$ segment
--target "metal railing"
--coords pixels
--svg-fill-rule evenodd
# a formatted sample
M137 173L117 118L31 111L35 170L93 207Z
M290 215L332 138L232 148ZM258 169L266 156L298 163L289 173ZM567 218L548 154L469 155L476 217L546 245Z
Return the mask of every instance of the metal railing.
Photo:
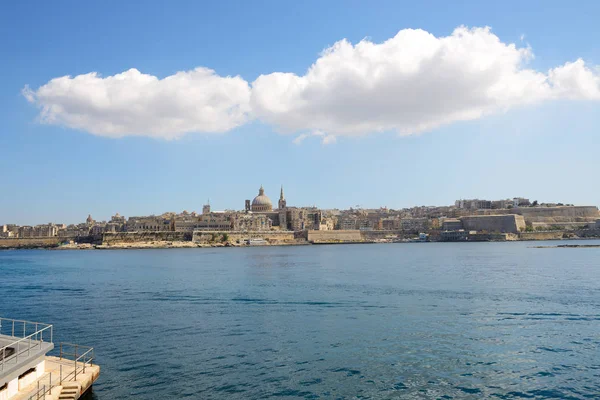
M0 348L0 372L4 371L6 363L18 363L19 357L24 355L29 356L32 350L36 348L40 349L44 342L52 343L53 339L53 326L49 324L20 320L4 318L0 317L0 334L15 340Z
M49 324L0 317L0 335L11 340L8 344L0 348L0 372L4 371L6 365L10 363L18 363L20 357L29 356L32 350L41 349L43 343L53 343L53 326ZM95 355L93 347L85 346L63 342L59 344L59 358L61 362L59 368L59 376L54 373L54 383L52 372L37 381L37 389L29 393L29 400L45 399L47 394L52 394L52 389L58 386L62 386L64 382L76 381L78 374L86 373L86 367L92 366ZM68 366L69 372L63 375L63 365ZM48 383L43 383L47 377Z
M81 370L85 375L86 365L91 366L95 355L93 347L79 345L75 344L65 343L64 342L59 344L59 359L63 359L72 360L66 357L71 356L74 364L74 370L65 376L63 378L62 369L62 363L60 367L60 382L69 381L70 376L73 375L73 380L77 380L77 376L78 370ZM73 352L68 352L64 349L73 349Z
M37 390L30 395L29 400L35 400L44 399L46 398L46 394L52 395L52 390L56 385L52 385L52 372L50 372L48 376L48 385L44 384L40 384L43 379L38 380L37 383Z
M52 374L50 371L48 378L48 384L40 384L44 379L38 380L38 386L36 391L30 393L28 400L34 400L45 399L47 394L52 394L52 390L57 386L61 386L66 382L76 381L78 374L86 374L86 367L92 366L95 354L93 347L79 345L68 343L59 343L59 359L66 362L59 365L59 375L55 382L52 381ZM63 365L70 367L72 364L72 369L68 374L63 374Z

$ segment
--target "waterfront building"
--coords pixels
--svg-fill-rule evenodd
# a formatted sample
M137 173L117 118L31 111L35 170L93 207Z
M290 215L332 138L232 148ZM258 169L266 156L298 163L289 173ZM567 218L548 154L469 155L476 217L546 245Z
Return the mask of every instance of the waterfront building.
M464 241L468 240L468 238L469 232L462 229L458 230L454 230L442 231L440 235L440 240L443 241Z
M17 230L17 234L14 233L9 227L9 225L1 225L0 228L0 238L10 238L15 237L18 233L18 227Z
M32 226L20 226L18 229L18 237L21 238L28 238L33 237L34 229Z
M430 227L430 222L428 218L402 218L400 224L401 230L407 233L414 233L412 234L428 231Z
M198 221L195 230L217 230L221 231L226 230L231 230L232 226L231 217L232 213L228 212L216 212L214 211L209 213L203 214L198 217Z
M57 349L58 356L47 356L49 352L55 348L53 340L53 326L48 324L3 318L0 317L0 400L23 399L43 399L47 397L53 399L77 399L86 393L99 376L100 368L94 364L94 349L90 347L63 343L58 344Z
M463 228L462 223L459 219L452 219L448 218L443 221L442 226L442 230L445 231L457 231L462 229Z
M173 231L173 218L168 218L165 214L164 216L131 217L128 220L126 226L126 232L145 231Z

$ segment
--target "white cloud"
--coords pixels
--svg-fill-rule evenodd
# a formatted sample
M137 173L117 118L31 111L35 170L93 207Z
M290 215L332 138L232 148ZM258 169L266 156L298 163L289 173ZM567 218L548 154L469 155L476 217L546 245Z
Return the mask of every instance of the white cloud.
M294 144L299 145L306 139L310 137L320 137L323 145L332 144L336 142L337 140L335 136L333 135L329 135L321 131L317 131L319 130L309 133L305 133L301 134L294 139L293 142Z
M190 71L180 72L162 79L132 69L116 75L103 78L96 73L56 78L34 91L25 86L23 93L27 99L41 108L40 119L43 123L61 125L103 136L118 137L129 135L141 135L170 139L179 137L188 132L225 132L243 124L248 120L250 89L248 83L240 77L221 77L208 68L197 68Z
M110 137L139 135L173 139L189 132L225 132L256 118L283 133L300 134L293 141L297 144L310 137L320 137L323 144L333 143L339 135L361 135L384 131L395 131L404 135L427 131L453 122L477 119L489 114L552 99L600 100L600 73L579 60L542 72L526 67L533 56L532 49L503 42L487 28L458 27L449 37L436 37L422 30L405 29L381 44L365 39L355 45L344 39L324 50L304 75L280 72L260 76L250 85L240 77L222 77L206 67L180 72L162 79L131 69L122 73L102 78L96 73L56 78L35 90L25 87L23 95L41 109L40 120L44 123L60 125Z
M364 40L355 45L343 40L326 49L303 76L287 73L274 73L258 77L253 83L251 104L254 115L265 122L276 126L282 133L318 130L333 135L358 135L382 131L396 131L402 134L420 133L452 122L476 119L488 114L549 99L562 98L597 99L599 90L598 73L586 68L582 60L553 69L547 74L524 67L533 56L531 49L504 43L487 28L472 28L459 27L450 36L438 38L422 30L402 30L394 37L380 44Z

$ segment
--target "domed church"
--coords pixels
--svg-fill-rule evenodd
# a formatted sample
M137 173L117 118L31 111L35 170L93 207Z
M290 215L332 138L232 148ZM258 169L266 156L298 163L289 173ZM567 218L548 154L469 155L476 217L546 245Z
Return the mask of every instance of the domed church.
M272 203L269 197L264 194L264 189L261 184L258 195L253 200L251 206L251 212L268 212L273 210Z

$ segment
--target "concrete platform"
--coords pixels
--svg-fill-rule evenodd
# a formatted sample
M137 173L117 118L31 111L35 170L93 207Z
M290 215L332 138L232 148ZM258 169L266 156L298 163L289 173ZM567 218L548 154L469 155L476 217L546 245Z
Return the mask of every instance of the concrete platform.
M56 386L52 388L50 393L46 393L46 399L51 400L59 399L70 400L75 400L87 392L98 377L100 372L100 367L97 365L86 365L84 374L82 371L83 365L80 361L77 365L77 375L76 380L74 375L75 365L74 361L51 356L45 356L45 370L43 375L36 381L19 391L16 396L11 398L11 400L27 400L38 391L38 384L41 389L44 384L47 387ZM60 382L61 374L61 369L63 379L62 386ZM65 377L68 377L69 381L64 381Z

